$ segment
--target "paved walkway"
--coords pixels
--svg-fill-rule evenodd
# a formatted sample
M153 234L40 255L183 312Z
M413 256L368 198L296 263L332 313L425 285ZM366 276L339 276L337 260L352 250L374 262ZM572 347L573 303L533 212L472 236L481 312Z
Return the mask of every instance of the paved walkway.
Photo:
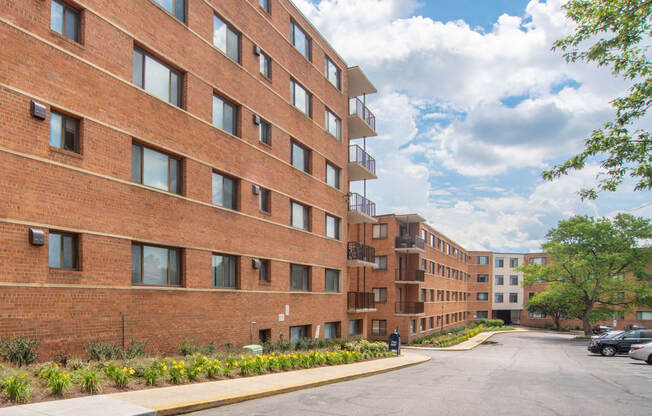
M104 416L140 416L176 414L230 404L252 399L364 377L423 363L432 359L427 356L413 352L405 352L400 356L345 365L323 367L226 380L126 392L107 395L101 395L16 406L0 409L0 416L70 416L81 415Z
M514 330L494 331L490 331L482 332L475 336L459 344L449 347L420 347L404 346L403 349L409 350L444 351L467 351L475 348L483 343L496 334L503 333L526 332L532 331L527 329L515 328Z

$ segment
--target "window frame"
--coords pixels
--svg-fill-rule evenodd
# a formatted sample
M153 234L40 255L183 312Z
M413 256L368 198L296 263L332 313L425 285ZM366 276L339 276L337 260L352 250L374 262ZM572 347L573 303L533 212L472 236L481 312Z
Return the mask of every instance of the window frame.
M239 207L240 181L239 179L222 173L214 170L211 175L211 201L212 205L217 206L235 211L239 211ZM216 203L215 199L215 183L216 177L221 177L222 187L222 203ZM231 206L227 206L225 202L226 193L224 192L225 186L226 181L231 181L232 194L231 199Z
M489 300L488 296L488 292L476 292L476 300L479 301L487 301ZM486 295L481 297L485 298L484 299L480 297L482 296L480 295Z
M388 235L388 230L387 223L380 223L378 224L372 224L372 239L386 239ZM375 230L377 229L379 230L378 235L379 235L377 238Z
M213 253L211 258L212 260L211 270L212 278L212 287L220 289L238 289L239 285L239 280L238 276L239 272L239 257L232 255L220 253ZM233 265L233 285L225 285L225 278L226 277L224 263L225 259L228 259ZM222 267L222 285L217 285L217 277L215 274L215 266L214 262L216 257L221 257L223 266Z
M636 311L636 320L645 321L652 320L652 311ZM649 318L645 318L646 315L644 314L649 314Z
M327 160L325 163L326 163L326 175L325 182L330 186L336 189L340 190L341 186L341 169ZM334 185L330 183L329 182L329 167L333 172L334 170L336 182Z
M341 234L341 220L340 218L335 216L328 213L325 213L325 235L330 238L337 240L340 240ZM334 222L334 227L335 235L333 236L329 235L328 230L328 225L329 219L333 220Z
M325 269L324 275L325 279L324 284L325 282L325 292L332 293L340 293L341 291L340 276L340 271L335 269ZM334 273L335 273L335 290L330 290L329 287L329 272Z
M342 91L342 71L337 64L336 64L325 54L325 76L329 83L335 87L338 91ZM337 78L335 82L330 78L329 63L336 69L336 78Z
M268 14L271 14L271 0L259 0L259 7ZM265 5L263 5L263 3L264 1Z
M183 195L183 162L182 158L174 156L166 152L163 152L135 141L132 141L131 181L152 189L155 189L179 195ZM145 149L168 157L168 168L167 177L168 189L163 189L144 183L145 161ZM138 163L140 169L138 173L138 181L134 177L134 149L135 147L139 148L140 159ZM176 190L172 190L172 171L171 164L174 160L177 164L176 171L177 172L176 183Z
M383 319L372 319L371 324L371 334L374 335L386 335L387 333L387 320Z
M312 63L312 39L302 27L292 18L290 20L290 42L299 53L305 58ZM302 51L297 47L296 42L296 36L295 31L298 29L305 38L306 40L307 51Z
M333 112L328 108L326 106L325 111L325 130L333 137L340 141L342 140L342 119ZM330 121L331 117L328 116L332 116L335 120L334 119L335 127L335 135L331 130Z
M172 6L173 11L168 10L166 7L157 0L153 0L157 4L168 13L175 18L184 24L186 24L187 8L186 10L187 4L186 0L173 0L173 8ZM181 2L182 4L181 10L183 14L181 17L177 14L180 11L177 7L177 2Z
M504 275L496 275L494 278L495 285L498 286L504 286Z
M509 295L509 303L518 303L518 293L510 292ZM515 300L512 300L513 299Z
M478 256L478 265L488 265L489 263L489 256ZM483 259L486 259L486 262L483 262Z
M79 234L72 233L55 230L48 230L48 268L51 270L78 271L82 268L80 266L79 249ZM51 239L55 235L59 237L60 241L59 246L59 267L52 266L50 261ZM72 241L72 257L73 263L72 267L65 267L65 253L64 238L70 238Z
M341 321L336 321L332 322L328 322L324 323L324 339L336 339L340 338L341 325ZM327 337L327 329L329 325L334 326L335 330L335 336L333 337Z
M312 93L307 89L300 83L293 78L290 78L290 94L291 102L292 106L303 114L311 118L313 113L312 110ZM305 92L306 98L305 107L306 105L306 112L297 106L296 101L297 103L296 96L297 86Z
M310 292L312 287L311 282L311 267L309 266L298 264L290 264L289 274L290 273L289 279L290 277L289 285L290 291L299 292ZM300 268L306 271L306 276L301 276L302 280L301 285L301 289L297 289L293 287L293 269Z
M259 283L267 284L271 283L271 261L268 259L257 259L260 261L259 276Z
M379 270L379 271L383 270L387 270L387 256L385 255L376 255L374 259L374 263L379 266L378 267L374 266L373 265L372 270ZM384 267L380 267L381 265L381 259L384 259Z
M290 199L290 226L296 229L300 229L306 231L310 231L311 227L310 226L311 221L310 217L311 213L310 207L301 203L295 201ZM303 222L303 227L298 227L294 225L294 208L293 210L295 204L303 208L304 217Z
M259 73L268 80L272 80L272 58L261 50L259 56ZM264 67L266 71L262 70Z
M291 148L291 154L290 152L291 165L296 169L304 172L310 175L312 170L311 167L311 151L309 148L294 140L290 140ZM294 164L295 156L295 147L301 149L303 152L303 169L302 169Z
M167 69L170 75L169 77L168 84L170 100L167 100L168 103L182 109L184 104L183 94L185 78L182 72L146 50L138 45L134 45L134 49L132 67L132 83L152 95L164 101L164 98L160 97L154 93L146 89L146 69L147 57L158 63ZM133 75L135 75L136 55L140 54L141 60L140 67L141 65L140 82L139 84ZM173 74L177 76L178 82L178 91L176 91L176 104L173 100L173 93L172 89L173 83L172 76Z
M494 302L497 303L504 303L504 293L500 292L495 292L494 295Z
M213 29L212 33L213 37L212 44L215 48L221 51L227 57L240 65L242 64L242 34L229 22L221 16L216 13L213 13ZM226 31L225 42L225 48L224 50L219 46L215 43L216 24L219 20L224 26ZM231 54L229 43L229 38L230 34L236 36L237 40L237 56L235 59Z
M49 146L53 148L70 152L81 154L81 119L69 115L59 111L57 109L51 108L49 118ZM53 145L52 141L53 135L52 136L53 116L54 115L60 118L61 123L59 127L60 137L59 136L60 146ZM67 123L70 122L74 124L74 143L73 149L66 148Z
M348 332L349 336L354 336L361 335L363 330L363 324L362 319L350 319L349 322L349 330ZM352 327L351 325L352 323L356 323L355 324L356 331L354 332L351 331Z
M259 211L264 213L271 214L271 191L268 189L263 187L259 187L258 204Z
M375 287L371 289L374 295L374 299L375 303L387 303L387 288L385 287Z
M509 277L510 281L509 279L510 286L518 286L518 275L510 275Z
M141 243L132 241L131 247L132 261L132 278L131 280L132 286L143 286L166 287L183 287L183 266L182 251L181 249L167 246L156 245ZM168 284L152 284L144 283L143 279L144 277L144 247L150 247L162 249L166 249L168 252L167 276ZM139 252L140 254L140 282L134 282L133 269L133 250L135 246L140 248ZM177 260L178 284L171 284L170 252L172 251L176 252Z
M233 102L214 92L212 100L212 118L211 123L213 126L234 136L239 137L239 126L240 106ZM222 116L221 125L216 124L216 111L215 113L216 104L219 105L216 100L220 102L222 107L221 112ZM227 129L227 122L226 111L227 107L231 110L233 115L232 126L230 126L232 130Z
M81 10L64 1L58 0L51 0L50 11L50 30L68 39L77 43L82 44L82 14L83 10ZM52 10L55 3L62 8L61 23L62 32L58 32L53 26L53 17ZM74 26L75 36L74 38L67 35L66 24L66 11L71 12L76 17Z
M476 283L488 283L489 281L489 275L484 273L479 273L481 274L476 274ZM481 276L484 279L482 280L481 281Z

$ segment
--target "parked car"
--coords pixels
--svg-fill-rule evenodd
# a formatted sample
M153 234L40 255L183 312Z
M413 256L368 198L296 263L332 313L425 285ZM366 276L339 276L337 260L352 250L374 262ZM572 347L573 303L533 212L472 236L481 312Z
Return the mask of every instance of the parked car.
M592 340L596 339L607 338L612 338L625 332L626 331L618 330L613 330L615 331L611 331L605 332L599 335L593 335L591 338Z
M614 330L614 327L610 326L602 325L598 325L592 328L592 330L593 334L600 335L600 334Z
M629 354L630 358L637 360L647 361L646 362L652 365L652 343L645 344L636 344L632 345Z
M630 325L625 326L624 330L626 331L641 330L646 330L648 329L647 326L643 325L630 324Z
M652 342L652 330L638 330L634 331L630 331L619 334L612 337L608 337L593 339L589 342L588 350L593 353L598 353L604 356L613 356L617 354L627 354L629 351L632 345Z

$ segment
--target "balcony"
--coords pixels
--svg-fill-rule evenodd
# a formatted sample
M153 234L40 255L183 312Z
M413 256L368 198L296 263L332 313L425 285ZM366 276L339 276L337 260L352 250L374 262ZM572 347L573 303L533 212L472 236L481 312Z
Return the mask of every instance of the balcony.
M375 130L375 117L373 114L364 104L359 98L350 98L349 103L348 132L350 140L363 137L370 137L378 135Z
M348 88L348 97L356 97L361 96L365 94L370 94L377 93L377 90L373 84L369 80L359 66L347 68Z
M349 145L349 154L348 173L349 181L356 181L373 179L377 179L375 172L375 166L376 162L375 159L368 154L358 145Z
M395 242L395 251L402 253L425 253L425 240L419 237L407 236L401 237L396 237Z
M348 242L347 249L347 267L373 267L375 264L375 248L370 246L365 245L361 243L355 242Z
M370 201L359 194L355 193L349 193L349 208L347 218L349 224L370 223L375 223L378 221L374 218L376 213L376 207L375 203Z
M420 315L424 314L424 302L395 302L395 314L400 315Z
M355 313L374 312L376 311L375 304L374 294L370 292L347 292L347 313Z
M425 271L419 269L415 270L397 269L395 271L395 283L413 284L417 284L425 282Z

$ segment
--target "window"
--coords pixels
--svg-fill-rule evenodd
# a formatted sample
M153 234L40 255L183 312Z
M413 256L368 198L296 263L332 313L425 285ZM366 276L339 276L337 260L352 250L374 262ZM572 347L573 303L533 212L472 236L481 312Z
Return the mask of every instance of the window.
M510 268L513 268L518 267L518 258L510 258Z
M355 320L350 320L349 323L349 336L353 336L361 334L362 330L362 321L361 319L357 319Z
M427 260L425 259L421 259L421 266L420 270L426 271L427 269Z
M58 0L52 0L51 5L50 28L56 32L63 35L76 42L80 42L80 11Z
M337 189L340 189L340 169L328 162L326 162L326 183L331 186Z
M543 257L536 257L534 258L530 258L529 260L529 264L531 265L535 264L542 265L546 265L547 263L547 258Z
M495 302L498 303L502 303L504 302L504 298L503 293L495 293Z
M477 300L480 301L487 301L488 299L488 293L486 292L478 292L477 295Z
M292 264L290 267L290 289L294 291L310 291L309 267L305 266Z
M333 85L339 90L341 90L341 71L338 66L334 63L327 57L325 57L325 71L326 77L331 83Z
M271 195L271 191L267 189L261 187L260 189L259 187L259 210L268 213L271 211L271 200L270 202Z
M294 20L290 20L290 41L295 47L306 59L311 60L311 40L303 30L298 26Z
M510 293L509 296L509 302L512 303L517 303L518 301L518 294L516 293Z
M260 120L260 122L258 126L259 134L259 141L268 145L271 145L271 124L263 120Z
M229 25L216 15L214 15L214 20L213 45L219 49L236 62L240 63L240 34L237 32Z
M325 111L325 127L328 132L333 136L339 140L341 140L341 119L329 110L327 108Z
M430 294L430 302L434 302L435 300L434 288L429 290Z
M427 241L427 238L428 234L426 230L424 229L422 229L421 232L421 238L425 241L423 242Z
M387 289L385 288L372 288L372 292L374 296L375 303L386 303L387 301Z
M430 274L435 274L435 264L434 262L430 262L430 268L429 270Z
M324 338L327 339L334 339L338 338L339 334L339 330L340 322L328 322L330 323L325 323L324 328Z
M421 289L420 292L420 302L426 302L426 296L427 292L426 289Z
M446 291L446 300L447 302L450 301L450 291Z
M450 322L450 314L446 314L445 317L445 323L448 325Z
M426 321L426 319L424 318L420 318L420 331L425 331Z
M259 259L260 263L259 274L259 282L268 283L271 281L270 261L266 259Z
M615 311L613 314L613 319L616 320L623 320L625 319L625 315L624 312L620 311Z
M138 183L174 193L181 194L181 160L161 152L148 148L136 143L132 143L132 172L131 177L132 181Z
M144 245L142 244L132 244L132 283L146 285L166 285L177 286L181 285L181 261L180 250L171 248Z
M336 217L326 214L325 217L326 221L325 222L326 231L325 232L327 237L339 240L340 238L340 219Z
M261 52L259 58L259 70L262 75L269 79L271 79L271 58L265 54L266 53Z
M213 125L233 135L237 135L237 130L238 108L233 104L216 95L213 95L213 108L212 121Z
M497 257L495 260L495 267L498 268L503 268L504 266L504 258L502 257Z
M434 234L431 234L430 237L430 243L431 247L435 248L435 238Z
M476 277L478 283L485 283L489 281L489 277L488 274L477 274Z
M519 285L518 284L518 276L516 275L510 275L510 285L515 286Z
M291 79L290 90L291 102L296 108L309 117L312 117L311 100L311 94L308 92L299 84L293 79Z
M434 326L434 317L429 317L429 328L433 328Z
M233 178L228 177L215 172L212 173L212 204L234 210L238 210L238 180Z
M260 330L259 331L259 342L262 343L267 342L271 342L271 329L262 329Z
M310 326L308 325L304 325L302 326L298 326L290 327L290 341L291 343L295 343L300 340L305 338L311 333Z
M478 256L478 264L481 265L488 265L489 263L489 257L487 256Z
M50 232L49 235L48 251L49 255L49 267L59 269L78 269L78 239L77 235L57 232Z
M502 275L496 275L495 278L495 284L498 285L504 285L504 276Z
M237 286L236 278L237 274L237 257L225 255L212 255L212 262L213 287L236 288Z
M411 321L410 319L410 332L412 333L416 333L416 319L412 319Z
M545 318L546 315L540 312L529 312L528 314L529 318L536 318L540 319L541 318Z
M304 147L293 141L291 144L291 160L294 167L307 173L310 173L310 151Z
M171 14L181 21L185 23L185 0L155 0L155 2L162 6L166 10Z
M134 49L133 70L133 83L154 95L176 106L181 107L182 103L183 77L181 73L136 46Z
M528 295L528 299L532 299L536 294L535 292L529 292Z
M292 201L290 202L291 208L291 225L296 228L302 229L308 231L310 230L309 207L303 205Z
M50 146L78 153L80 152L79 127L79 120L51 110L50 115Z
M375 239L382 239L387 238L387 224L373 224L372 229L372 238Z
M325 288L326 292L340 292L339 286L340 288L339 279L339 270L327 269L325 271Z
M652 320L652 312L648 311L637 311L636 314L636 319L639 320Z
M371 331L372 335L386 335L387 331L387 321L385 320L372 320L372 325Z
M387 256L375 256L375 264L374 269L377 270L386 270L387 268Z
M271 6L270 4L271 0L259 0L259 3L260 7L268 13L271 13Z

